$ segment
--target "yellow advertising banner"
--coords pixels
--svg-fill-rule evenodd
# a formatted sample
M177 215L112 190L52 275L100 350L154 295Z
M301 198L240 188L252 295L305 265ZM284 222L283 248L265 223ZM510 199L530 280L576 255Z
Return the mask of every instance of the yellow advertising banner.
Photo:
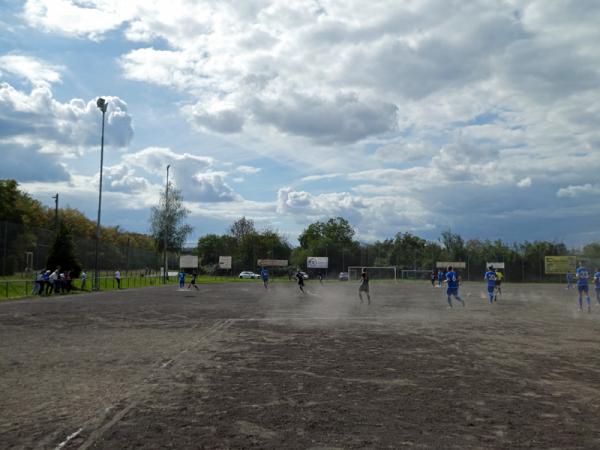
M545 256L545 274L565 274L568 272L574 273L576 269L577 259L575 256Z

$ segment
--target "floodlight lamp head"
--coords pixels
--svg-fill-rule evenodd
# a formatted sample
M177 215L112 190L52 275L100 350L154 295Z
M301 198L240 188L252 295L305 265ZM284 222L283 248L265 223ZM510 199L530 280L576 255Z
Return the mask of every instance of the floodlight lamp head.
M97 106L102 112L106 112L107 107L107 103L105 99L101 97L97 99Z

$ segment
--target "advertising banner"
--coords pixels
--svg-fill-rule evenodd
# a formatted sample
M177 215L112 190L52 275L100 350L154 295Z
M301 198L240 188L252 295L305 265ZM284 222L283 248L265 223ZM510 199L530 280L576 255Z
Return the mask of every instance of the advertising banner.
M310 269L327 269L328 267L328 257L307 257L307 268Z
M219 268L222 269L231 269L232 267L232 257L230 256L219 256Z
M577 257L573 256L545 256L545 274L565 274L568 272L574 273L576 271Z
M493 266L495 270L496 269L505 269L505 263L503 262L487 262L486 264L486 268Z
M180 268L183 269L188 268L192 268L197 269L198 267L198 256L192 255L181 255L180 258Z
M264 259L260 259L257 261L257 265L261 267L284 267L288 266L288 260L284 260Z
M445 269L449 266L451 266L455 269L465 269L466 267L466 263L464 262L453 262L443 261L440 261L436 262L436 268L440 268Z

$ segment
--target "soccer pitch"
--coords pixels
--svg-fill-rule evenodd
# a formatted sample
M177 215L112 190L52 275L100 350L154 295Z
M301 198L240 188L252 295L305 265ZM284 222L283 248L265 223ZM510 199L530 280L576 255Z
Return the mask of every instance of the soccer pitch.
M460 290L468 306L446 309L445 289L432 288L429 282L371 283L372 305L358 304L357 282L319 283L310 281L303 296L293 282L273 283L267 291L258 283L206 284L197 291L180 291L172 286L0 303L0 441L2 448L273 448L600 448L600 307L593 302L591 314L577 311L576 292L561 285L507 284L498 303L487 305L485 283L466 283Z

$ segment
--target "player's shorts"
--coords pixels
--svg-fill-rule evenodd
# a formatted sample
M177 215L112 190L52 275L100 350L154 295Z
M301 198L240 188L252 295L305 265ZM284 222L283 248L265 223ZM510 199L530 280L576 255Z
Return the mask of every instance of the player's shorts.
M360 285L359 288L359 292L369 292L369 285Z
M502 281L500 280L495 280L495 285L499 287L500 286L501 286Z
M488 293L493 293L495 288L495 286L497 286L497 284L495 285L488 285L487 288Z
M578 291L581 292L589 293L589 286L587 285L578 285Z
M455 295L453 296L458 296L458 288L452 288L448 287L447 290L447 294L448 296Z

